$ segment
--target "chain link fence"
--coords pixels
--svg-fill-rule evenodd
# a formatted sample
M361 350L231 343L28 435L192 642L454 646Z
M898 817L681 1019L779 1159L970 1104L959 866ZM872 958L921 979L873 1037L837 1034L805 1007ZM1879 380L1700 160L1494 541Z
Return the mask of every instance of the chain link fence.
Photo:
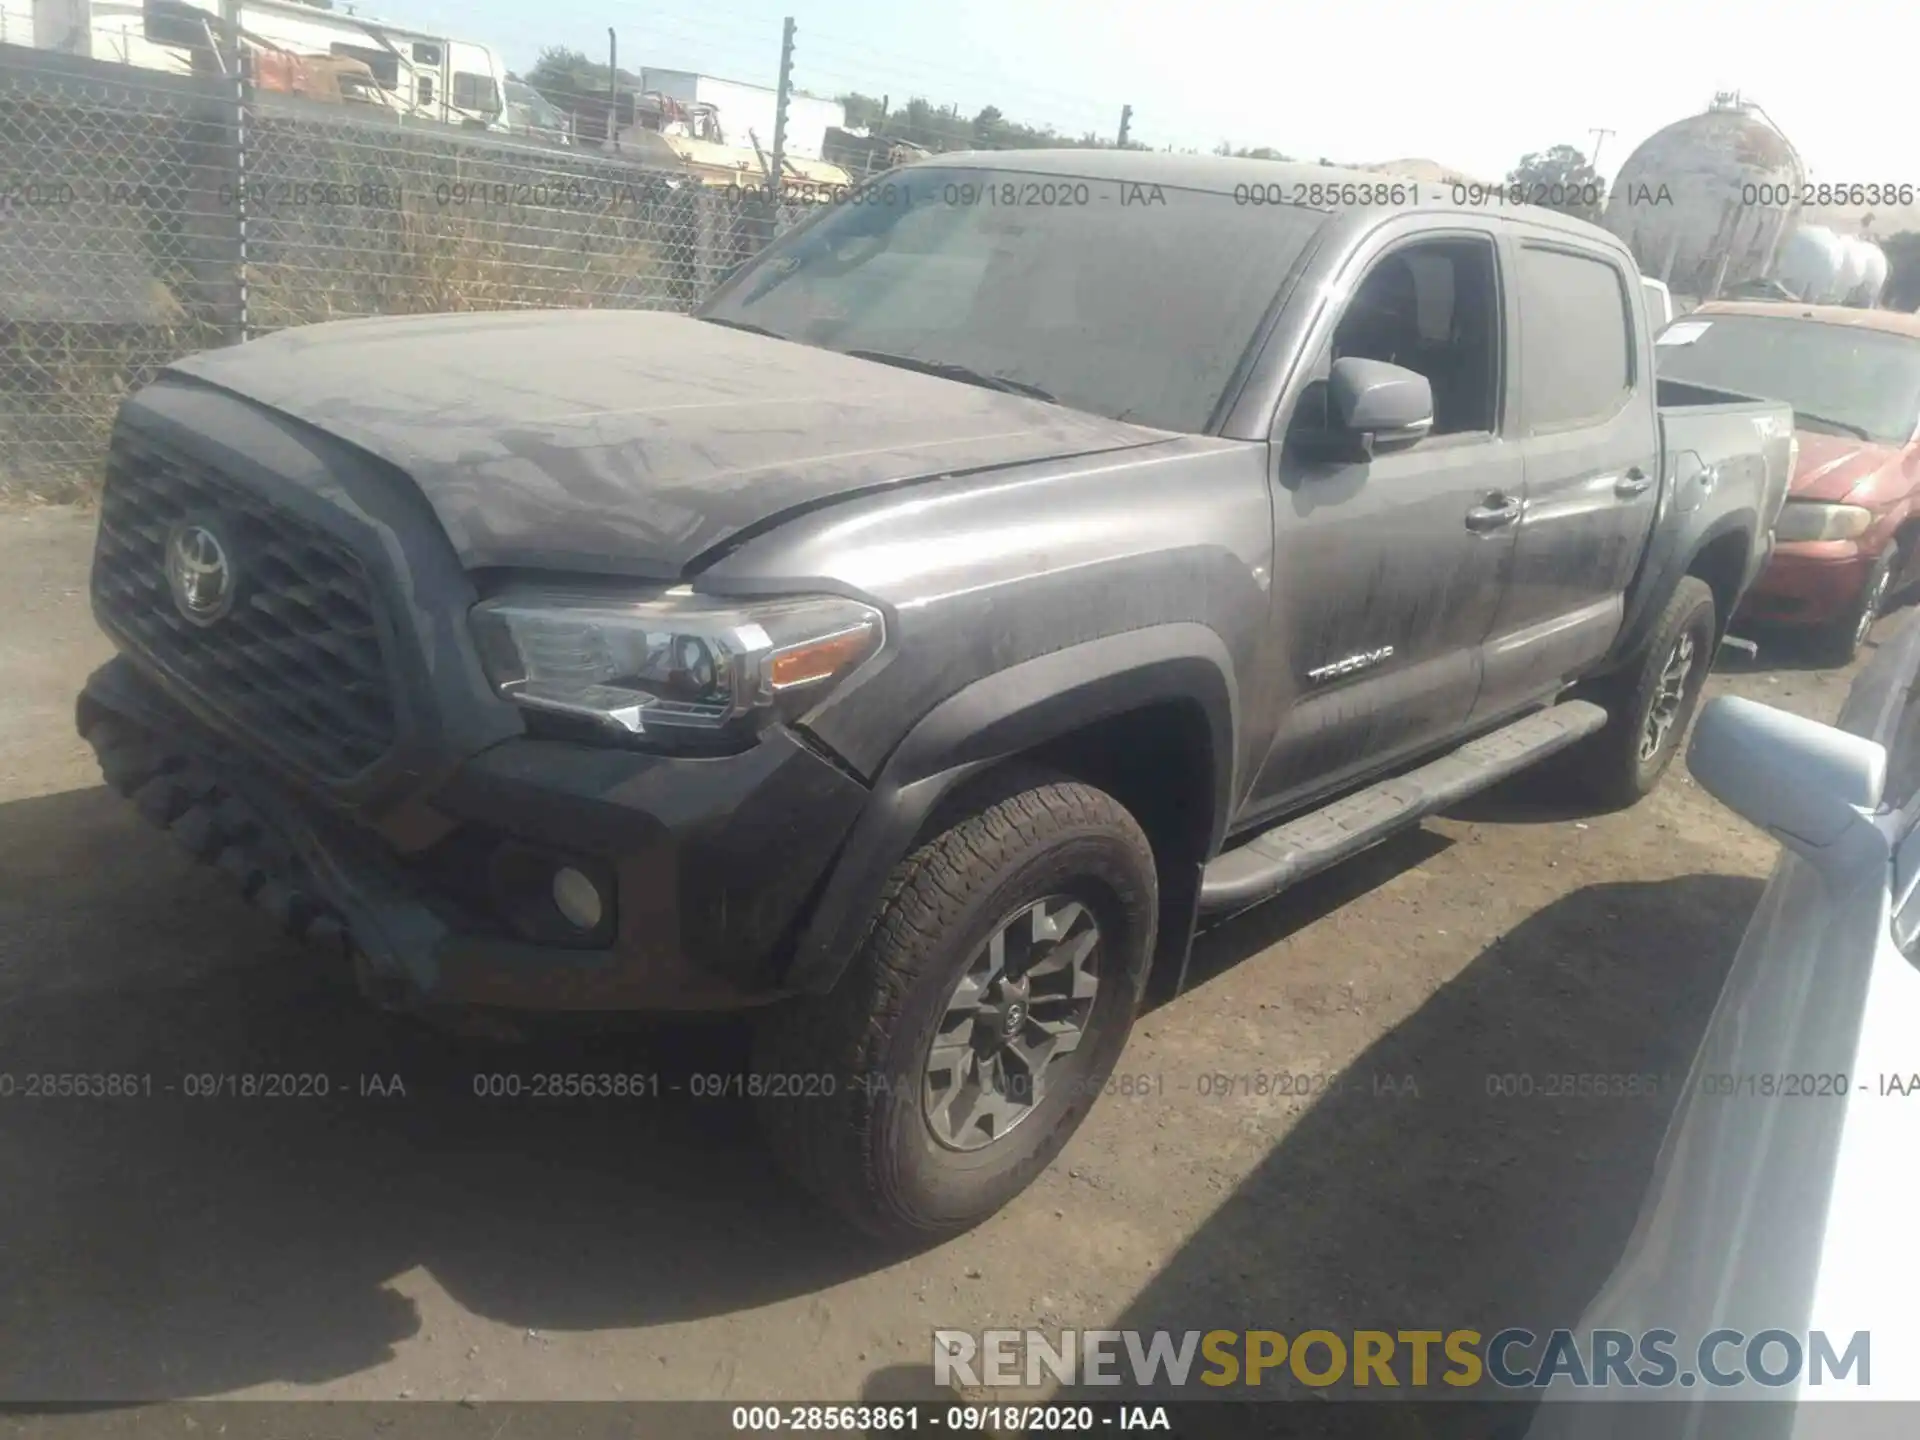
M798 216L799 207L774 207L752 190L700 182L665 151L635 155L491 135L278 95L246 94L228 74L174 75L0 44L0 490L71 500L91 491L118 401L177 356L297 325L354 317L502 308L603 306L685 310Z

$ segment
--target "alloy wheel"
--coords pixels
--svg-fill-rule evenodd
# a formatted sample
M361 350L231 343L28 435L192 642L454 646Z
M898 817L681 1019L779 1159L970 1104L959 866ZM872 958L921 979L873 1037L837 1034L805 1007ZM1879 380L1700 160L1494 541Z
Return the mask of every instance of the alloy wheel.
M924 1073L924 1114L931 1132L942 1145L961 1151L979 1150L1003 1137L1035 1111L1070 1055L1081 1045L1099 988L1100 929L1092 909L1066 895L1052 895L1029 904L1001 924L971 958L947 1003L930 1049Z
M1696 652L1693 634L1689 630L1680 636L1663 667L1650 705L1639 748L1639 757L1643 765L1655 758L1665 746L1683 707L1689 679L1693 670Z

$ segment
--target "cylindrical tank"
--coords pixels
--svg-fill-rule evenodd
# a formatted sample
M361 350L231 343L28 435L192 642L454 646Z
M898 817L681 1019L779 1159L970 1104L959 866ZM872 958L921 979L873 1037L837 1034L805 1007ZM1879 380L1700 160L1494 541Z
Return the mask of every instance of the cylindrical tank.
M1889 268L1887 258L1878 245L1862 237L1853 242L1859 249L1862 272L1860 280L1844 302L1860 308L1875 308L1887 280Z
M1835 293L1845 259L1845 241L1831 230L1820 226L1800 226L1781 246L1775 277L1797 296L1811 303L1824 303Z
M1707 111L1667 126L1642 143L1623 164L1611 188L1603 223L1630 246L1643 273L1666 282L1672 291L1710 298L1724 288L1766 274L1797 212L1805 170L1795 149L1758 107L1722 93Z
M1865 259L1859 242L1849 237L1843 240L1842 263L1830 299L1831 303L1844 303L1865 277Z

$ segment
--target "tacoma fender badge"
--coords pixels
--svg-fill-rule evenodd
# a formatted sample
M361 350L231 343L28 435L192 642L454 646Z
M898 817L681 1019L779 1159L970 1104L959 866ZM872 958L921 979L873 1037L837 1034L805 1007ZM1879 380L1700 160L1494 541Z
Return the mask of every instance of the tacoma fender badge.
M1358 653L1307 672L1308 679L1317 682L1349 675L1376 665L1391 657L1394 653L1394 647L1390 645Z

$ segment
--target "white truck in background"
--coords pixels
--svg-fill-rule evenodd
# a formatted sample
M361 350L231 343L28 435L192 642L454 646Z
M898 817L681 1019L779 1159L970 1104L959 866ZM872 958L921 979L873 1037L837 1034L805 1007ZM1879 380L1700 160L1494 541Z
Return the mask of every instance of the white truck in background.
M755 149L770 153L774 140L778 92L772 88L679 70L645 66L640 73L642 94L657 94L690 109L709 108L717 117L724 131L716 142L736 149ZM846 125L845 107L839 102L801 94L790 95L783 154L806 160L823 160L827 129ZM697 139L714 140L712 135L695 135Z
M505 68L496 52L484 45L296 0L239 0L238 21L244 43L254 52L365 63L377 89L373 102L396 115L476 128L506 131ZM37 48L173 73L192 73L196 54L222 33L222 0L6 0L10 11L32 6L32 44Z

